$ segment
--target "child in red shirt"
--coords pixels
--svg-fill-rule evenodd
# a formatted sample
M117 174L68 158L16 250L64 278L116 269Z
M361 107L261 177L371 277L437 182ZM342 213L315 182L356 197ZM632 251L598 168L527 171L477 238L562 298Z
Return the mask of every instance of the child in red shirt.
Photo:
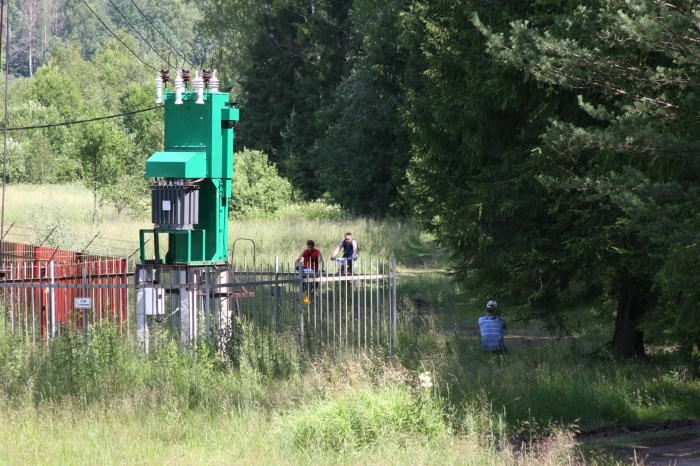
M299 256L295 261L295 265L297 265L303 260L303 267L305 272L310 271L317 273L320 271L320 268L323 264L323 259L320 250L315 248L315 244L313 240L307 240L307 248L302 251Z

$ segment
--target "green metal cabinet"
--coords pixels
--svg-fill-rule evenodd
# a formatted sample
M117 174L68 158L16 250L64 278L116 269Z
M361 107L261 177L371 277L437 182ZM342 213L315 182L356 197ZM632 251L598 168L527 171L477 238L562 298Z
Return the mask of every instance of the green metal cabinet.
M230 101L227 93L206 91L204 95L204 104L196 104L196 92L187 92L183 95L182 104L175 104L175 92L164 93L165 116L164 121L164 150L155 153L146 161L146 177L154 179L152 185L152 215L155 228L140 231L141 264L159 263L170 264L203 265L227 263L228 235L228 201L231 195L234 155L234 124L239 118L239 111ZM147 235L153 235L155 253L152 258L146 258L145 245ZM167 240L167 251L162 257L159 248L163 235ZM198 196L190 196L196 190Z

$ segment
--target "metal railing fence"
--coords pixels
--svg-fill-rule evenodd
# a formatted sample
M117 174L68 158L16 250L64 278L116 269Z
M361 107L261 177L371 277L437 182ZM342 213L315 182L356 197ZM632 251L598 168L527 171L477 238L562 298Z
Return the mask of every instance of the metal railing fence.
M126 258L83 257L84 262L61 262L39 258L6 262L0 282L0 327L31 342L45 341L64 331L86 331L90 324L108 321L118 325L121 331L128 335L129 328L128 321L129 311L128 288L129 274Z
M136 303L135 334L146 350L177 337L186 345L207 338L227 357L235 357L243 353L264 356L265 351L282 351L294 341L301 352L336 351L349 348L393 352L396 329L396 260L360 260L349 273L333 273L329 270L317 273L300 271L276 258L270 262L254 266L249 265L186 267L139 266L135 272L137 293Z
M188 266L140 265L130 271L126 259L102 258L80 263L61 263L51 260L20 260L6 265L5 274L0 279L0 327L30 341L46 341L65 331L82 331L87 335L88 326L108 322L115 324L126 338L135 337L147 351L157 350L163 343L175 340L187 345L206 342L214 345L225 358L238 358L245 354L264 358L266 352L300 351L304 353L341 351L348 348L377 351L394 352L396 330L396 260L362 259L355 262L352 271L327 270L316 273L297 269L277 258L252 265L245 263L232 265Z

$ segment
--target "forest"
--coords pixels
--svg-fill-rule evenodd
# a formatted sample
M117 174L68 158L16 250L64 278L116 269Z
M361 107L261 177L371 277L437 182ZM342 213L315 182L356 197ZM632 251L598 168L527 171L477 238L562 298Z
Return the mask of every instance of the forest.
M162 109L154 108L154 84L158 69L213 68L242 112L236 131L236 150L247 163L231 208L236 216L269 212L290 199L338 204L349 214L379 218L414 218L447 251L456 282L513 304L523 318L538 319L554 334L570 334L581 325L577 311L588 305L614 317L612 351L627 358L643 358L648 341L674 344L695 365L700 359L700 277L699 143L700 8L694 2L642 0L569 1L549 0L478 2L435 0L284 0L108 0L27 0L4 3L8 20L3 33L3 68L8 76L5 122L6 182L42 184L82 182L92 191L95 203L106 202L131 215L139 215L148 187L143 176L145 159L162 146ZM285 189L255 189L256 180L283 179Z

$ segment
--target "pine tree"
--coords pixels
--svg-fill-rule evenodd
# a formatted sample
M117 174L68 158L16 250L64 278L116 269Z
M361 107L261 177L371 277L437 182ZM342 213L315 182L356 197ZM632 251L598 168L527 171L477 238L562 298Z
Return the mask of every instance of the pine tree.
M504 302L521 302L525 315L541 318L551 330L566 331L570 326L563 311L582 298L581 293L570 285L579 266L566 261L566 246L558 240L568 226L554 209L555 205L538 179L533 152L550 116L573 107L568 92L551 94L548 89L509 66L488 56L484 37L473 24L474 14L487 19L492 26L504 28L515 18L529 16L533 22L550 20L546 14L527 2L501 2L497 5L427 0L416 5L414 15L417 47L415 62L424 64L425 70L415 82L408 119L413 133L413 158L409 169L410 195L415 213L451 254L457 280L470 283L484 299L497 296Z
M616 352L629 356L644 356L644 328L655 327L651 321L665 321L676 339L689 351L700 343L700 318L697 287L697 275L698 214L696 210L698 191L698 117L697 79L700 62L696 27L700 12L694 4L637 0L596 2L552 18L552 23L541 29L523 20L514 23L507 35L495 34L482 25L493 57L503 63L513 66L554 92L570 91L578 94L578 122L568 113L558 113L545 131L535 169L560 222L570 216L563 238L567 260L583 266L572 284L591 290L602 284L618 304L613 347Z

